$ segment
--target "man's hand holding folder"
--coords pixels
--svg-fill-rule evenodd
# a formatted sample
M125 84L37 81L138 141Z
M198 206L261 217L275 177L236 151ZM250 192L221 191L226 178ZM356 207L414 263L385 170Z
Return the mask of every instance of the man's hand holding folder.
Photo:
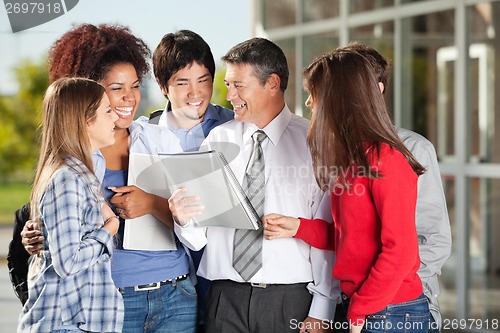
M170 210L175 221L181 226L185 226L193 217L201 215L205 207L201 205L196 203L200 201L200 198L197 196L191 196L187 197L183 196L187 193L187 188L179 188L173 192L171 196L168 200Z

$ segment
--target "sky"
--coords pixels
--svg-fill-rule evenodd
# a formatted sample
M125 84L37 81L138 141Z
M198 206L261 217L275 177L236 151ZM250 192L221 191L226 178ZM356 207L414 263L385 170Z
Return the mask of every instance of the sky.
M80 0L74 8L63 15L51 21L24 31L13 33L10 24L5 6L0 7L0 43L2 51L0 53L0 94L12 94L18 89L11 69L22 59L32 59L36 62L45 55L53 42L72 27L74 23L78 24L85 23L99 24L104 23L116 23L130 27L133 34L143 39L153 51L164 34L183 29L193 30L202 36L211 47L217 65L221 57L229 48L242 41L253 37L253 21L254 13L253 0Z

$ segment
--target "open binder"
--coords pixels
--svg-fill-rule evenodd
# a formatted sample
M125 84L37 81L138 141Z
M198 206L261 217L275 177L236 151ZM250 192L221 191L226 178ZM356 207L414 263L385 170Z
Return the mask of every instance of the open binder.
M197 195L200 199L196 204L205 206L204 212L193 218L194 225L202 227L213 226L240 229L250 229L257 230L260 226L260 218L250 202L222 153L213 151L194 152L173 154L160 154L156 156L130 153L131 160L140 158L151 161L151 168L155 169L155 173L146 175L163 186L165 183L170 192L182 187L187 189L186 197Z
M161 167L168 183L171 192L182 187L187 189L185 196L198 196L201 200L196 203L204 206L205 208L201 215L194 217L193 221L196 226L214 226L241 229L250 229L257 230L261 224L260 218L240 185L222 153L213 150L209 151L169 154L159 154Z
M126 219L125 223L123 241L123 248L129 250L144 250L148 251L169 250L176 250L177 248L173 230L156 218L151 214L147 214L133 219ZM131 153L129 157L128 185L134 185L149 193L168 199L171 193L161 167L158 163L159 159L157 156L142 154Z

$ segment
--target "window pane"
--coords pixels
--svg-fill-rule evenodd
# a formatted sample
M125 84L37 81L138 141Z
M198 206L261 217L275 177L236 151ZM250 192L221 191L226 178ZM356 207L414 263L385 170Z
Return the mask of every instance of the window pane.
M403 32L401 97L402 105L402 126L414 130L429 139L435 145L440 161L451 161L455 160L454 143L454 74L454 64L457 52L454 46L454 11L446 11L404 19L402 25Z
M303 16L304 14L303 20L304 22L315 21L339 16L339 0L302 0Z
M294 69L296 65L295 40L296 39L289 39L274 41L283 51L287 59L289 70L289 77L288 84L287 88L285 92L285 100L288 106L293 113L295 109L295 93L296 77ZM301 80L301 78L298 79Z
M331 32L304 36L303 41L303 61L302 68L306 67L311 63L313 59L328 52L332 51L339 46L339 42L338 31ZM302 101L301 106L303 111L303 116L310 119L310 110L305 107L304 103L307 98L307 94L302 90Z
M469 225L470 236L469 249L470 267L469 265L470 279L469 293L470 299L470 311L469 318L482 319L484 324L486 319L500 318L500 242L496 239L500 232L500 208L498 204L500 200L500 180L496 179L476 178L471 178L469 184L470 188Z
M350 9L351 12L354 13L374 10L380 8L392 6L394 5L394 0L374 0L370 1L362 0L351 0L350 3L351 4Z
M332 51L339 46L339 40L338 33L336 30L335 32L331 32L312 35L308 35L304 36L303 43L303 67L305 67L311 63L313 59L328 52Z
M440 306L440 310L443 318L456 318L457 308L457 297L455 280L456 282L456 274L455 274L457 266L456 261L456 248L455 236L456 232L455 215L456 211L455 206L455 178L452 176L444 176L442 179L443 187L446 199L452 235L452 253L449 259L445 263L442 269L440 280L441 293L438 299Z
M358 41L374 48L391 63L393 62L393 55L394 47L393 43L394 35L394 25L393 21L389 21L380 23L353 28L350 33L351 39L353 41ZM384 95L388 111L392 114L393 112L394 89L393 88L392 79L390 79L387 87L385 87ZM391 71L391 78L393 77L393 73Z
M412 3L416 2L431 1L437 1L435 0L401 0L401 3Z
M500 14L500 3L484 3L468 7L470 29L468 29L470 42L469 51L469 83L468 90L470 97L469 122L471 139L468 141L470 145L469 149L470 153L469 161L473 163L500 163L500 146L497 142L500 138L500 132L495 130L500 124L500 101L497 96L500 76L500 69L498 63L500 47L500 39L499 32L495 33L493 17L495 13Z
M296 16L297 6L296 8L297 1L293 0L262 0L261 12L264 29L271 29L295 24L296 20Z

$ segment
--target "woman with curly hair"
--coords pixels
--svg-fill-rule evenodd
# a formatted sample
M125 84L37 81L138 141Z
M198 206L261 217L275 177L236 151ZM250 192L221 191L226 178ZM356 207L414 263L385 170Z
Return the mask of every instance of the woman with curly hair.
M167 251L155 251L127 250L122 247L124 219L134 218L147 214L151 214L173 229L173 223L166 199L146 192L135 186L127 186L129 156L130 152L156 154L160 152L173 153L182 151L176 136L166 128L133 120L140 100L140 85L144 77L148 74L150 51L144 41L132 35L128 28L120 26L83 24L72 29L55 42L49 52L49 73L51 81L61 77L76 76L94 79L103 85L110 100L111 108L119 117L115 124L115 144L100 150L100 154L93 155L97 176L102 179L105 196L111 204L120 218L120 228L115 239L116 247L112 263L112 272L114 283L124 297L125 311L124 332L194 332L196 321L196 292L192 281L189 277L190 259L188 252L177 240L177 250Z

